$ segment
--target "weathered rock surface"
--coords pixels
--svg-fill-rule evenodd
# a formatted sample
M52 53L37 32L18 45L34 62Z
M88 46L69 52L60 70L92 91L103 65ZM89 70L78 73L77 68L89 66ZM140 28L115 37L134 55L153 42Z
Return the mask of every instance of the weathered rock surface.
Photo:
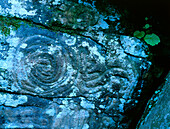
M137 128L142 129L169 129L170 127L170 73L169 73L166 79L166 81L162 89L155 92L155 94L148 103L147 107L141 120L139 124L138 125L139 127Z
M1 22L2 26L0 36L1 40L0 49L0 103L1 107L0 114L1 117L0 122L0 128L52 128L61 129L59 128L69 129L73 128L78 129L92 129L97 128L101 129L108 128L124 128L128 127L128 121L122 122L125 117L124 110L125 106L129 103L135 106L136 100L132 96L137 85L142 85L138 81L141 76L149 69L151 63L148 60L147 45L136 38L123 35L118 35L110 33L105 33L104 30L109 30L109 26L105 20L106 18L111 20L119 18L112 15L107 16L103 15L93 6L83 2L53 0L49 1L34 1L30 0L26 1L10 0L4 2L0 2L0 8ZM4 21L4 17L8 16Z

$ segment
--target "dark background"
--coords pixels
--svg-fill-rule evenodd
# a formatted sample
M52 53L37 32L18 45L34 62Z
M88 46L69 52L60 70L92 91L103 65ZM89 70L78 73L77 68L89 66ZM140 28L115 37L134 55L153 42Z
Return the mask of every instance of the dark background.
M165 35L169 36L170 32L170 24L169 26L170 20L170 1L168 0L97 0L96 3L97 6L102 6L102 8L106 7L110 5L116 6L120 9L123 10L127 10L129 14L127 18L128 21L129 19L129 22L139 24L143 22L144 22L144 17L152 17L153 26L154 26L156 30Z

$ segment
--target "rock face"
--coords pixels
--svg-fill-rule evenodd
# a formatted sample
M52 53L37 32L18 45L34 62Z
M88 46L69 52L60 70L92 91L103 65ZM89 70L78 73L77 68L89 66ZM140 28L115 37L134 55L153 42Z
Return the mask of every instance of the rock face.
M1 29L0 60L0 109L0 128L44 128L69 129L73 128L78 129L92 129L97 128L101 129L108 128L124 128L128 127L128 121L122 122L125 117L124 110L126 104L133 102L138 103L132 96L134 90L139 84L138 80L149 68L151 63L147 59L148 56L146 44L133 37L109 33L105 33L104 30L109 30L109 26L104 19L108 19L113 22L114 15L105 16L99 13L96 8L89 4L81 2L52 0L47 2L45 0L37 2L29 0L29 1L8 0L4 2L0 2L0 8L2 17L1 20L4 28ZM3 19L8 15L9 22Z
M155 94L148 103L146 110L139 124L138 123L139 127L137 128L141 129L145 128L150 129L166 129L170 128L170 106L169 108L170 102L170 95L169 97L170 91L170 72L167 77L166 81L161 91L159 90L155 92ZM154 103L151 104L151 101L154 101Z

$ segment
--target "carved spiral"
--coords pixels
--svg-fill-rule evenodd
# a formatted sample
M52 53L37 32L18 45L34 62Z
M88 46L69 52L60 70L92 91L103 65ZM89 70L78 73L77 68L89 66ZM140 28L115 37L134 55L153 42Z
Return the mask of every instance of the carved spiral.
M21 92L34 94L38 94L41 96L52 96L56 95L58 96L62 96L66 94L71 91L71 86L72 86L77 75L77 71L73 68L72 64L76 64L77 63L73 63L74 59L70 56L72 52L63 45L52 39L51 38L39 35L35 35L27 38L21 43L18 45L15 54L13 63L14 62L15 62L14 67L14 78L17 80L14 82L17 82L16 86L21 90Z

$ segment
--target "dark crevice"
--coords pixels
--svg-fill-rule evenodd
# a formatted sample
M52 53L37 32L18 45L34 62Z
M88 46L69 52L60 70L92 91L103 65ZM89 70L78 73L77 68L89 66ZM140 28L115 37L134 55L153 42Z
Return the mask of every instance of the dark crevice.
M38 95L34 95L27 93L20 93L13 91L14 92L10 91L9 91L2 89L0 89L0 92L5 93L11 94L14 95L26 95L34 97L37 97L48 100L53 101L53 99L58 98L64 98L65 99L70 98L74 99L75 98L84 98L88 100L87 97L86 97L82 95L72 97L66 96L61 96L57 97L53 96L55 97L42 96L37 94Z
M138 58L146 59L146 57L143 57L135 55L129 53L124 50L124 53L128 55L133 57Z
M100 43L96 40L89 36L87 36L80 33L86 32L86 30L78 29L73 29L69 27L62 24L58 23L55 25L54 26L56 27L52 27L45 25L44 25L40 23L35 22L31 20L19 18L17 17L11 17L7 16L6 18L11 18L13 19L22 21L32 25L40 26L38 27L43 28L49 30L56 31L54 32L59 31L65 33L67 33L71 35L73 35L73 33L77 35L79 35L83 37L91 39L93 41L99 45L105 48L105 45L101 43ZM55 29L58 28L60 29Z
M32 95L27 93L20 93L13 91L15 92L4 90L5 89L0 89L0 92L5 93L11 94L14 95L28 95L33 97L37 97L49 100L53 101L51 100L53 100L52 97L44 97L36 95Z
M148 72L148 76L147 78L143 77L139 80L143 80L143 87L140 88L140 87L136 89L135 93L137 93L137 90L140 89L142 90L139 97L136 97L138 101L137 106L133 109L131 109L128 111L127 112L132 120L132 122L130 124L128 129L136 129L137 125L141 119L143 115L147 115L145 114L143 114L146 108L146 106L148 102L154 94L156 90L160 89L162 88L165 81L165 78L169 71L169 68L164 67L162 71L164 72L162 74L158 79L157 75L156 70L161 69L161 68L153 64ZM137 96L137 94L134 94L133 97ZM141 85L139 81L139 86Z
M124 76L120 74L114 74L114 76L115 76L126 79L129 81L129 78Z
M123 46L120 42L121 41L118 42L121 47L124 51L124 53L128 55L133 57L138 58L146 59L146 57L139 56L131 54L127 52L126 51Z

